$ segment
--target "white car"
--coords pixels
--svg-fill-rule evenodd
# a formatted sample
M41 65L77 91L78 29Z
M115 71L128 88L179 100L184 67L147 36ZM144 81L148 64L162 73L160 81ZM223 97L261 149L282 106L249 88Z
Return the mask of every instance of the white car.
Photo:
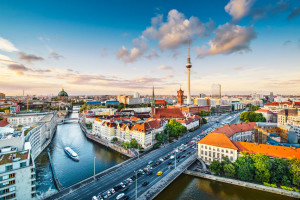
M93 195L92 200L98 200L98 199L95 195L94 197Z
M123 193L119 194L116 198L116 200L118 200L124 197L125 195L126 194Z
M174 156L171 156L170 159L174 159Z
M158 159L162 162L164 161L163 158Z

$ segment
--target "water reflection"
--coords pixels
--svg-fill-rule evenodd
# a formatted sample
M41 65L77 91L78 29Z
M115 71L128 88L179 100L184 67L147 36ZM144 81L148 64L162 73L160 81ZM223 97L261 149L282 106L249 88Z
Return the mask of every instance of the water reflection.
M295 198L292 198L275 194L246 188L229 184L222 183L220 182L197 178L187 175L181 175L165 190L154 200L197 200L201 199L206 200L206 199L213 200L253 200L257 199L268 200L291 200Z

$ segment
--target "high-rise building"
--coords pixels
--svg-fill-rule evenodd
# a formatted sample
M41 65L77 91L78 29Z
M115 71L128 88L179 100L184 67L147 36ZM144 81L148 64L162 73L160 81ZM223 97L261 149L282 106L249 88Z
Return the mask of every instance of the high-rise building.
M219 98L220 100L221 96L221 84L212 84L211 90L212 94L212 98Z
M202 93L200 93L199 97L201 98L205 98L206 96L206 94Z
M4 93L0 93L0 99L5 99L5 94Z
M190 56L190 41L188 41L188 55L186 67L188 71L188 85L187 100L187 105L191 104L190 89L190 69L192 66Z
M136 98L140 98L140 94L137 92L135 93L134 93L133 97Z
M270 97L269 99L272 103L274 100L273 92L270 92Z

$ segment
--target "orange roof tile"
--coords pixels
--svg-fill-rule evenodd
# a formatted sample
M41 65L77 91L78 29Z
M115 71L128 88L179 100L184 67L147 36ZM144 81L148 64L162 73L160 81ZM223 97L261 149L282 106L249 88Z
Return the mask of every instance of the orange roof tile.
M266 109L258 109L260 110L256 110L255 112L268 113L272 113L272 112Z
M235 124L230 125L226 125L222 127L218 128L212 132L222 133L227 134L225 135L229 138L236 133L240 132L251 131L249 130L254 130L255 125L256 127L256 122L249 122L245 123Z
M8 125L10 123L7 122L7 118L2 119L4 120L0 120L0 127L4 127Z
M226 148L233 149L238 149L229 139L225 134L221 133L209 133L209 134L204 137L204 138L199 141L198 142L198 143L203 144L214 146Z
M279 146L264 144L258 144L254 143L244 142L233 141L234 144L238 147L238 151L242 152L243 151L247 151L245 152L257 154L258 153L272 157L287 158L291 158L295 157L299 159L300 159L300 148L293 148L289 147Z
M156 118L184 118L184 115L183 115L181 110L177 108L155 108L155 113L153 117Z

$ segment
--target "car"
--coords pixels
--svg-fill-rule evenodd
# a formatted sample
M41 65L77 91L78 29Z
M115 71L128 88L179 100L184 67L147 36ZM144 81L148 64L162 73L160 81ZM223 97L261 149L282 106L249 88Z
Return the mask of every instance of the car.
M145 174L148 176L152 175L152 172L150 171Z
M150 183L146 181L142 184L142 186L146 186Z
M113 188L110 190L111 194L114 194L115 192L115 190Z
M135 175L130 178L132 181L136 180L136 176Z
M173 169L174 168L171 164L168 168L169 169Z
M157 171L157 176L159 176L163 174L162 170L161 172L160 170L158 173Z
M169 165L170 165L173 163L171 162L166 163Z
M174 156L171 156L170 159L174 159Z
M188 154L191 154L191 152L188 152Z
M119 191L123 193L128 190L128 188L126 187L122 189Z
M151 165L153 162L154 161L150 161L149 160L148 165Z
M108 197L112 195L111 194L110 191L107 191L106 193Z
M182 158L185 158L187 156L183 155Z
M181 161L178 159L177 162L178 163Z
M163 162L165 160L162 158L160 158L159 161Z
M94 197L93 195L92 200L98 200L98 199L95 195Z
M123 193L119 194L116 198L116 200L118 200L122 199L125 195L126 194Z

